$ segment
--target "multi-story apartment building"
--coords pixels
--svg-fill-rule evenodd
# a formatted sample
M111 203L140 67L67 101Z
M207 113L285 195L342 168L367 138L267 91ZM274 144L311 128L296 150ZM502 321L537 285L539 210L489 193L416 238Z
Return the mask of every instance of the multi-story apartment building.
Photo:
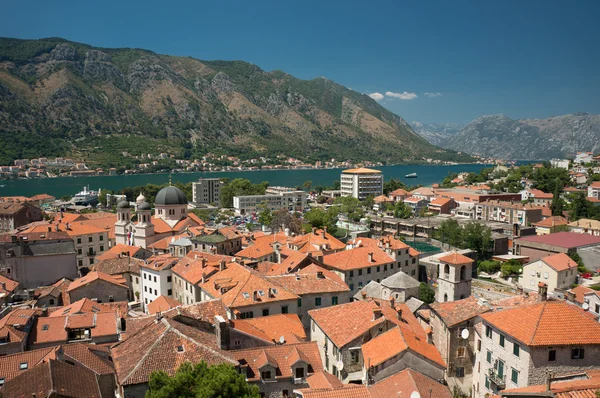
M588 194L587 196L592 198L599 199L600 199L600 181L596 181L591 183L588 187Z
M588 316L575 306L559 301L543 301L535 304L525 305L500 311L481 314L482 323L476 338L476 354L472 392L473 397L483 397L496 394L501 390L542 384L546 383L548 372L558 376L579 372L597 367L600 356L600 323ZM545 294L542 286L540 298L544 300Z
M542 220L542 207L533 205L510 202L494 201L489 201L480 203L475 206L474 218L478 220L493 221L501 222L511 224L518 224L522 226L528 226L529 224L538 222Z
M193 197L193 202L196 204L213 204L219 207L220 203L220 191L224 184L219 178L202 178L197 182L192 183Z
M254 195L236 196L233 199L233 206L236 213L241 214L246 214L259 211L261 206L265 205L269 210L274 211L285 209L291 211L301 211L306 207L307 195L305 191L290 191L277 194Z
M150 258L145 263L140 265L142 286L141 297L141 303L147 312L147 305L160 296L173 297L172 267L176 265L180 258L167 254Z
M362 168L358 168L356 169L350 169L342 171L340 183L341 192L342 196L348 196L363 200L369 196L375 197L383 194L383 175L381 171L372 169Z

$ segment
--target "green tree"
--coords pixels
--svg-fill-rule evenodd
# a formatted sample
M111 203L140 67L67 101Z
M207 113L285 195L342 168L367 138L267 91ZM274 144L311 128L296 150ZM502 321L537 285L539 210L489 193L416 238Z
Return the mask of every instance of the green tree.
M503 277L518 276L521 274L522 270L522 264L516 260L511 260L504 262L501 266L501 270Z
M578 253L576 252L574 252L569 254L569 257L578 264L578 270L580 273L587 272L589 272L588 271L582 259Z
M462 234L463 248L471 249L478 253L479 258L485 258L487 257L492 244L491 233L491 229L481 224L473 222L468 222L463 228Z
M553 216L562 216L563 211L564 209L564 205L561 196L562 191L563 187L561 180L557 178L554 184L555 186L553 194L553 198L550 207Z
M490 274L494 274L501 270L501 264L499 261L489 260L485 260L487 261L483 261L479 262L478 267L477 267L479 271L484 272Z
M273 221L273 214L269 207L268 207L267 203L263 203L258 206L258 222L264 226L271 226L271 225Z
M200 397L205 398L222 398L226 397L239 398L259 398L259 387L247 383L244 376L238 373L231 364L222 364L209 366L203 361L195 366L189 363L182 364L173 377L169 377L164 371L156 371L151 374L149 382L149 388L146 394L146 398L169 398L173 397L190 398Z
M393 207L394 217L404 219L410 218L412 215L412 211L410 207L403 202L399 201L395 203Z
M340 181L338 180L334 180L333 185L333 190L340 190Z
M311 186L312 188L313 182L310 180L308 180L304 182L303 185L304 190L307 190L305 191L310 192Z
M306 226L305 231L309 231L313 228L323 228L325 225L327 228L329 233L334 234L337 230L337 225L339 209L336 207L331 207L326 210L319 208L313 208L307 212L304 216L304 221L306 222Z
M282 209L275 211L272 215L272 220L270 224L271 229L274 233L281 230L289 229L289 232L292 233L299 234L302 230L302 222L299 213L290 214L286 209Z
M263 182L259 184L252 184L250 180L238 178L231 181L227 181L221 189L220 195L221 197L221 206L227 208L233 207L233 197L247 195L264 195L267 187L268 187L268 182Z
M384 195L388 195L389 193L401 188L403 189L407 188L405 184L401 181L393 178L383 184L383 193Z
M206 209L193 209L191 212L197 216L203 221L206 222L210 221L212 215L213 217L214 215L214 211Z
M419 299L427 304L432 304L435 300L435 292L427 283L423 282L420 283L419 292Z
M462 246L462 232L461 228L459 224L455 219L449 219L442 222L437 233L440 241L454 247L458 247Z
M368 209L372 209L372 208L374 204L374 196L372 195L368 195L360 204Z
M590 209L591 204L586 198L584 192L579 192L575 194L575 195L571 203L571 219L576 220L589 217L591 212Z

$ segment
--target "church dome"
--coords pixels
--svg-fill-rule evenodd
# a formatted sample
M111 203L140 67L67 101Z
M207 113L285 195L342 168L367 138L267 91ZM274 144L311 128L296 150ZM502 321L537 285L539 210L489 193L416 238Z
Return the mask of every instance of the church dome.
M146 200L146 199L142 192L139 193L141 194L137 197L136 202L136 203L140 204L147 201Z
M151 210L151 208L150 204L145 201L143 201L138 205L137 210Z
M182 205L187 205L188 201L185 195L179 188L173 186L169 186L160 190L156 196L155 205L159 206Z
M120 209L126 209L130 208L130 205L128 201L127 200L123 200L119 202L118 201L117 208Z

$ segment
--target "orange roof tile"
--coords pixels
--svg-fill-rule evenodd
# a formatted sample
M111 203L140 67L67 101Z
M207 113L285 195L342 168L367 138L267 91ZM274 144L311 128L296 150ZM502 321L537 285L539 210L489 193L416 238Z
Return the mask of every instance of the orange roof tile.
M339 276L314 264L294 274L286 274L266 277L281 285L285 286L288 290L298 295L322 293L338 293L349 292L350 290L346 283L343 282Z
M447 386L440 383L412 369L406 369L369 386L369 391L371 398L410 398L414 391L419 392L421 397L436 398L451 398L452 394Z
M283 336L286 343L293 343L305 341L307 337L304 331L303 325L297 314L278 314L268 316L246 319L237 319L230 321L233 328L242 332L259 338L271 343L279 342L280 337Z
M439 261L445 263L456 265L470 264L474 262L475 261L457 252L454 252L450 254L439 258Z
M135 256L142 248L137 246L133 246L122 244L116 244L107 251L95 257L96 262L110 259L119 258L123 253L127 253L128 256L131 257Z
M260 380L261 377L260 370L267 362L276 366L277 370L275 375L275 379L292 378L296 376L292 373L292 365L299 360L307 362L310 368L313 372L322 371L323 367L318 347L316 342L301 343L281 345L274 345L251 349L236 350L231 352L235 359L240 362L241 366L248 366L247 373L247 381L253 381Z
M383 173L380 170L364 168L365 167L361 167L359 168L351 169L347 169L342 171L343 174L379 174Z
M564 253L560 253L541 258L541 260L553 269L558 272L570 269L577 269L578 264L567 255Z
M145 268L147 269L160 271L163 270L168 269L176 265L180 258L170 255L172 254L161 254L163 255L158 255L148 258L145 263L139 265L141 268Z
M388 195L393 197L400 196L408 196L409 194L409 192L403 189L399 188L389 193Z
M161 313L181 305L181 303L174 299L163 295L161 295L151 302L148 306L148 313L151 315L161 312Z
M568 221L564 217L560 216L550 216L552 217L548 217L543 220L539 222L531 224L537 227L553 227L563 225L567 225Z
M341 387L331 388L323 388L313 389L309 388L294 390L301 393L303 398L371 398L367 385L361 385L349 384Z
M85 277L78 278L71 282L67 290L69 293L79 288L87 285L95 281L102 281L128 289L127 283L123 277L121 276L110 275L105 273L96 271L91 271Z
M496 312L483 314L482 319L495 327L529 346L550 346L573 345L600 344L600 324L587 316L576 307L563 302L546 301L541 303L523 306Z
M214 298L218 298L222 300L224 304L231 308L249 306L259 303L295 300L298 296L276 282L265 277L253 270L249 268L236 263L228 263L226 269L210 275L200 287L209 295Z
M251 245L244 249L243 249L236 254L236 257L240 258L255 259L259 259L270 255L274 253L274 250L272 246L275 242L283 243L287 241L288 237L282 231L280 233L258 237L253 241Z
M399 328L395 327L373 338L373 339L362 345L361 349L362 351L364 360L367 367L376 366L398 355L407 349L409 349Z
M437 198L433 200L428 204L431 206L443 206L451 202L453 200L450 198L437 197Z
M310 233L297 236L291 240L288 244L291 247L302 252L308 253L320 251L334 251L343 250L347 247L345 244L324 230L320 229L316 229Z
M374 319L374 310L380 310L380 308L374 301L358 301L309 311L309 315L313 320L338 348L341 348L366 332L374 326L385 322L385 318L381 317Z
M326 371L319 371L310 376L306 378L306 382L311 389L337 388L345 386L338 378L331 374Z
M0 297L6 296L12 294L19 285L19 282L10 279L3 275L0 275Z
M591 294L595 294L599 296L600 298L600 291L597 291L588 287L582 285L578 285L578 286L574 288L569 290L571 292L575 294L575 299L574 299L577 303L582 304L585 302L585 295Z
M342 251L326 255L323 258L323 263L332 268L345 271L393 263L394 262L393 258L380 249L371 247L358 247L351 249Z
M465 299L442 303L436 302L430 305L432 311L434 311L443 321L449 328L473 318L483 313L487 312L491 309L479 304L478 300L475 296L470 296Z

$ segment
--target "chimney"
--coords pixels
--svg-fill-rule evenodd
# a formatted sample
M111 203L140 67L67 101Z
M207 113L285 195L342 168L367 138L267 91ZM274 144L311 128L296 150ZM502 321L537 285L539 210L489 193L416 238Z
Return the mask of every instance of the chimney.
M253 291L253 301L256 301L254 302L258 301L258 291Z
M201 268L205 268L207 265L207 260L206 258L202 258L201 261Z
M538 285L538 302L545 301L547 301L547 289L548 287L546 283L542 282L541 281Z
M575 296L577 295L571 291L567 291L565 294L565 296L566 300L570 302L574 302Z
M0 289L5 290L6 290L6 283L4 282L0 282Z
M203 284L205 283L205 279L206 277L204 272L203 271L201 279L201 283Z
M316 230L316 229L314 226L312 229L312 233L313 235L317 235Z
M268 292L268 296L272 298L276 296L275 295L273 289L274 288L269 287Z
M377 320L378 319L382 316L382 312L381 308L374 308L373 311L373 320Z
M220 266L220 271L222 271L226 268L226 264L225 260L221 260L219 264Z
M215 332L216 338L216 342L218 347L223 350L229 350L229 330L227 322L222 316L216 315L214 319Z
M328 226L323 226L322 233L322 238L325 239L326 239L327 227Z
M368 255L368 261L371 262L369 263L374 262L373 253L374 252L369 252Z
M47 230L48 232L52 232L52 230L51 226L48 226Z
M395 300L393 296L391 296L389 297L390 305L393 309L394 308Z
M64 361L64 352L62 348L63 347L59 347L55 352L56 360L60 361Z
M156 321L157 323L161 321L162 319L162 314L159 310L156 314Z
M364 291L361 291L361 293L363 300L365 300L367 295L366 291L362 290Z
M316 275L318 279L324 279L324 275L322 271L317 271L317 274Z

